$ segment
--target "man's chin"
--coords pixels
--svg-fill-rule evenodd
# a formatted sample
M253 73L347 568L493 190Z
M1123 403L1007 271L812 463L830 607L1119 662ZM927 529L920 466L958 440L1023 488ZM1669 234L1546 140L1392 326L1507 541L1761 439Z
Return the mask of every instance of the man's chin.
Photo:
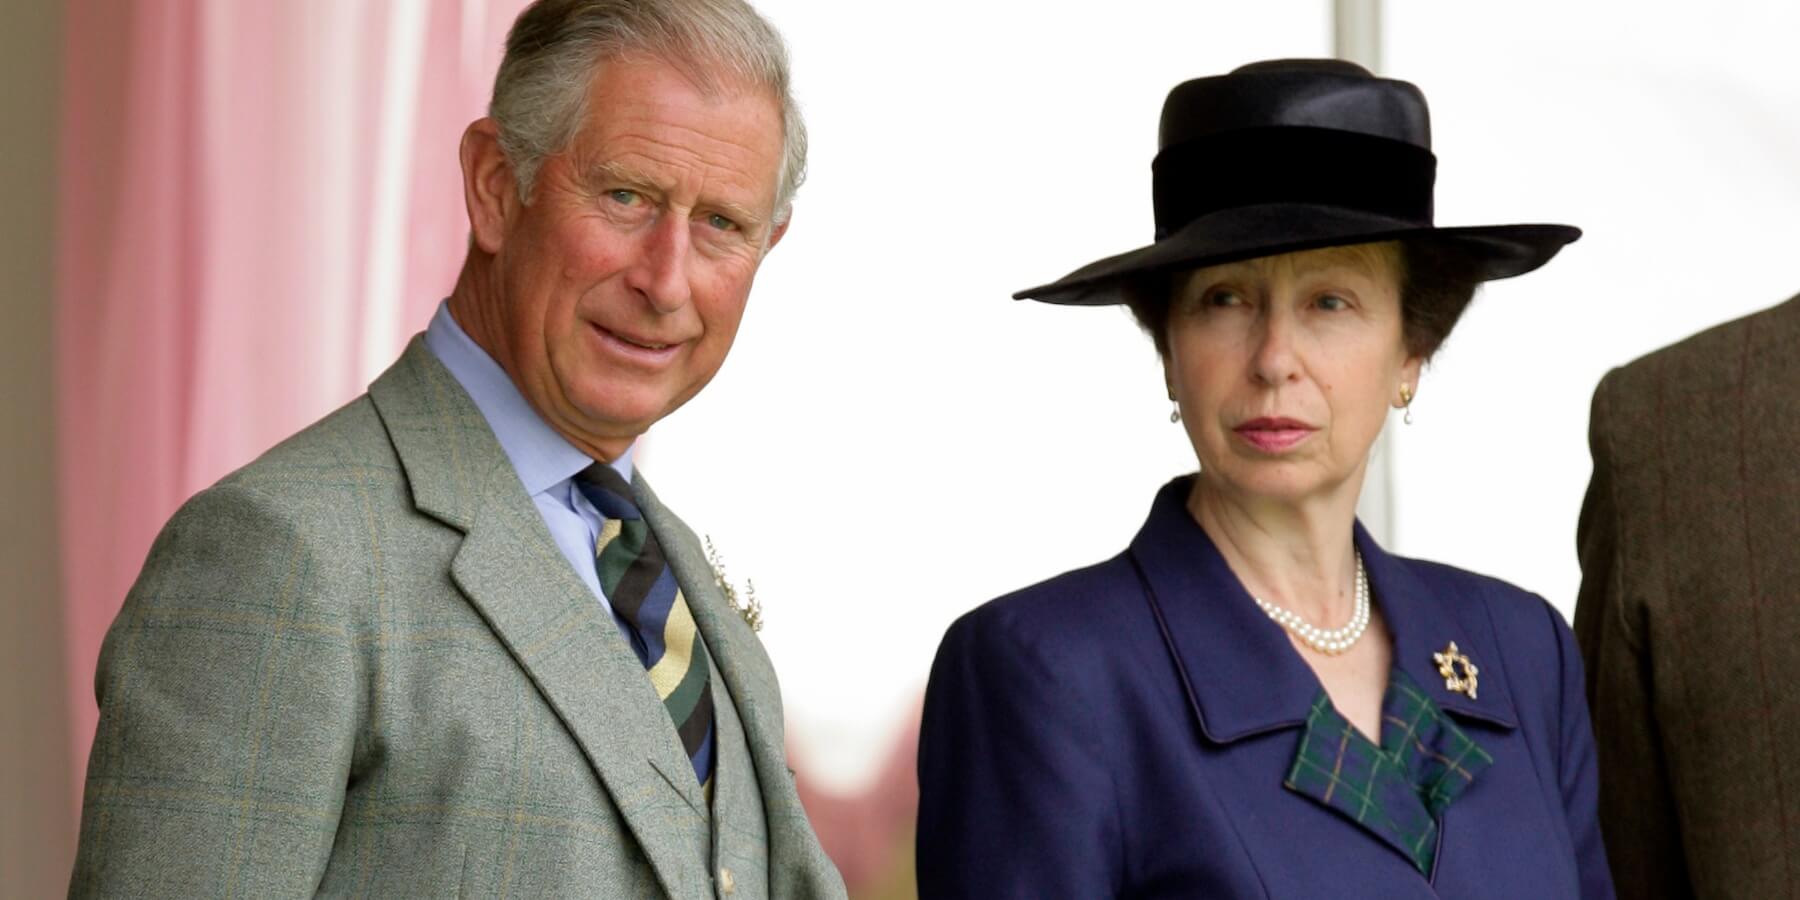
M573 423L582 434L591 436L590 440L614 442L634 440L680 405L662 397L637 400L615 396L596 398L574 405L577 421Z

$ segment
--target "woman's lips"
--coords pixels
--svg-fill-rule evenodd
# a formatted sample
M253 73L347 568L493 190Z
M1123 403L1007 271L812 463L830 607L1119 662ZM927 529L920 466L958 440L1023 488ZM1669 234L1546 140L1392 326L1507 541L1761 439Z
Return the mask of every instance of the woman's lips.
M1298 445L1318 429L1299 421L1285 418L1263 417L1244 422L1233 429L1234 433L1251 446L1263 452L1275 453L1284 451Z

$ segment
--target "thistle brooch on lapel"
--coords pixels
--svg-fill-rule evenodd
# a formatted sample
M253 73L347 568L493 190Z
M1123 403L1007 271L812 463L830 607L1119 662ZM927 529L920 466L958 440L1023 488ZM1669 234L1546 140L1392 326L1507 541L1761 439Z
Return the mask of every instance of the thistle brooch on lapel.
M722 559L709 535L704 538L706 556L715 576L715 583L732 609L736 611L753 632L760 632L762 625L762 607L755 594L753 582L746 578L744 595L741 600L735 586L728 580Z
M1460 652L1456 643L1453 640L1443 652L1433 654L1434 660L1437 664L1440 675L1444 677L1446 690L1456 693L1464 693L1472 700L1477 698L1477 685L1478 669L1467 655ZM1460 666L1461 674L1457 671Z

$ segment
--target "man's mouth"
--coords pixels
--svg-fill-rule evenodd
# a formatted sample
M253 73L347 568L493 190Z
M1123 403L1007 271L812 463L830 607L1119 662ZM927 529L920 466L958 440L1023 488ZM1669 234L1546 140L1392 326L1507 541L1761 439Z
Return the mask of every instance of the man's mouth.
M677 346L681 342L667 342L624 333L598 325L593 325L595 329L605 336L627 347L653 352L661 352Z

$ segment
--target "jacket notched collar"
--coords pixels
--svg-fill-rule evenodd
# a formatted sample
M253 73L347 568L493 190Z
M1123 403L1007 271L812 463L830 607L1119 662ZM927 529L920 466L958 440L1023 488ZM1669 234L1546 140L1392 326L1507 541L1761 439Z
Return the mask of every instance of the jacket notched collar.
M1128 550L1181 678L1201 735L1217 745L1276 730L1301 727L1322 685L1290 643L1283 629L1261 611L1184 504L1193 476L1173 480L1159 492L1146 522ZM1433 702L1458 717L1511 731L1519 720L1508 692L1503 661L1493 644L1485 606L1478 599L1450 596L1430 588L1408 568L1410 562L1383 551L1358 522L1353 537L1364 562L1373 604L1380 609L1393 638L1393 666L1424 687ZM1452 642L1479 667L1476 698L1448 690L1433 658Z

